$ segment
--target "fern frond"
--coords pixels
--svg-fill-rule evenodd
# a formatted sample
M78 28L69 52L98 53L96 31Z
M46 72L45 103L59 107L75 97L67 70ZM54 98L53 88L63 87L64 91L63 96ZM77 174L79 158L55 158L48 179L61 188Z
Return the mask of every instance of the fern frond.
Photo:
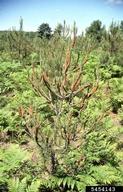
M39 192L39 188L41 184L41 181L39 180L36 180L32 181L32 182L30 186L28 186L28 189L27 187L26 192Z
M9 179L8 182L8 186L9 192L26 192L27 183L27 179L25 178L20 181L19 178L15 178L13 179Z

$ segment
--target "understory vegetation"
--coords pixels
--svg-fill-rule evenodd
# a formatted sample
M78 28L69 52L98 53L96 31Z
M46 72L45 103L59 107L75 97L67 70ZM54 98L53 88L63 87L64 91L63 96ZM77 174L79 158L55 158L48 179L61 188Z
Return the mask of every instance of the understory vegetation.
M86 186L93 185L123 185L123 84L123 21L119 24L112 22L108 30L102 25L101 21L94 21L87 29L84 34L77 35L77 28L75 22L71 30L66 23L59 24L53 32L47 22L39 26L38 32L25 32L23 29L23 20L20 19L20 30L0 31L0 192L85 192Z

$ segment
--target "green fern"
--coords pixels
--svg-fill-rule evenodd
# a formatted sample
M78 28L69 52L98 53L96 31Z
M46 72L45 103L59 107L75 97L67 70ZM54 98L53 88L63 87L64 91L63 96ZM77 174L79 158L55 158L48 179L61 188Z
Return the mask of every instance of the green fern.
M52 189L54 191L59 191L60 189L65 190L72 191L70 192L75 191L79 191L77 192L81 191L81 192L85 190L85 188L86 184L81 181L77 178L69 177L71 176L61 177L62 178L52 176L47 180L41 180L41 188L46 189Z
M9 179L8 182L8 186L9 192L26 192L27 184L27 179L25 178L20 181L19 178L14 178L16 179Z
M92 177L94 177L97 182L97 183L104 184L120 184L122 182L121 171L118 170L118 169L111 167L113 166L107 165L98 165L100 166L95 166L91 168L90 173Z
M41 182L40 180L35 180L33 181L32 181L31 185L27 187L26 192L39 192L39 189Z
M0 152L0 181L4 180L2 179L4 178L8 178L12 173L12 171L14 171L20 167L21 163L22 163L29 158L28 153L20 148L19 145L12 144L5 150L1 149Z

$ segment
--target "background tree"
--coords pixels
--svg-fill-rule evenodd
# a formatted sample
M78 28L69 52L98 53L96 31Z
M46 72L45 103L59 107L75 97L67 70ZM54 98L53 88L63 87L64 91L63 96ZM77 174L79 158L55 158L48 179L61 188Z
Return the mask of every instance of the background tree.
M17 30L14 28L13 27L11 31L7 31L6 36L7 50L9 54L10 54L12 59L14 59L19 60L19 61L24 63L24 61L31 53L33 48L32 41L31 42L29 37L28 37L23 29L23 19L21 18L20 17L19 30Z
M44 38L42 37L49 39L51 38L51 33L52 31L48 23L42 23L39 27L38 31L39 35L40 38Z
M123 19L120 24L120 29L123 33Z
M102 26L102 22L100 20L96 20L92 22L90 26L90 27L87 28L86 33L86 34L92 36L90 37L94 37L94 39L96 39L99 43L101 41L103 34L105 30L105 28L106 27Z
M54 31L54 34L59 34L57 35L61 36L63 29L63 28L62 24L59 23L56 27Z

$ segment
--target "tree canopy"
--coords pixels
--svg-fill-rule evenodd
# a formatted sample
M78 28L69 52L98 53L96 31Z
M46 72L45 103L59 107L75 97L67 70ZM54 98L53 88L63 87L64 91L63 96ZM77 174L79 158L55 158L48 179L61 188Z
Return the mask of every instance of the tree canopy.
M101 41L103 33L104 33L105 29L105 28L106 27L102 26L102 22L99 20L95 20L95 22L94 20L88 28L87 27L86 34L89 35L94 38L99 42Z
M51 37L51 33L52 31L48 23L42 23L39 27L38 29L38 33L40 38L45 38L50 39Z

